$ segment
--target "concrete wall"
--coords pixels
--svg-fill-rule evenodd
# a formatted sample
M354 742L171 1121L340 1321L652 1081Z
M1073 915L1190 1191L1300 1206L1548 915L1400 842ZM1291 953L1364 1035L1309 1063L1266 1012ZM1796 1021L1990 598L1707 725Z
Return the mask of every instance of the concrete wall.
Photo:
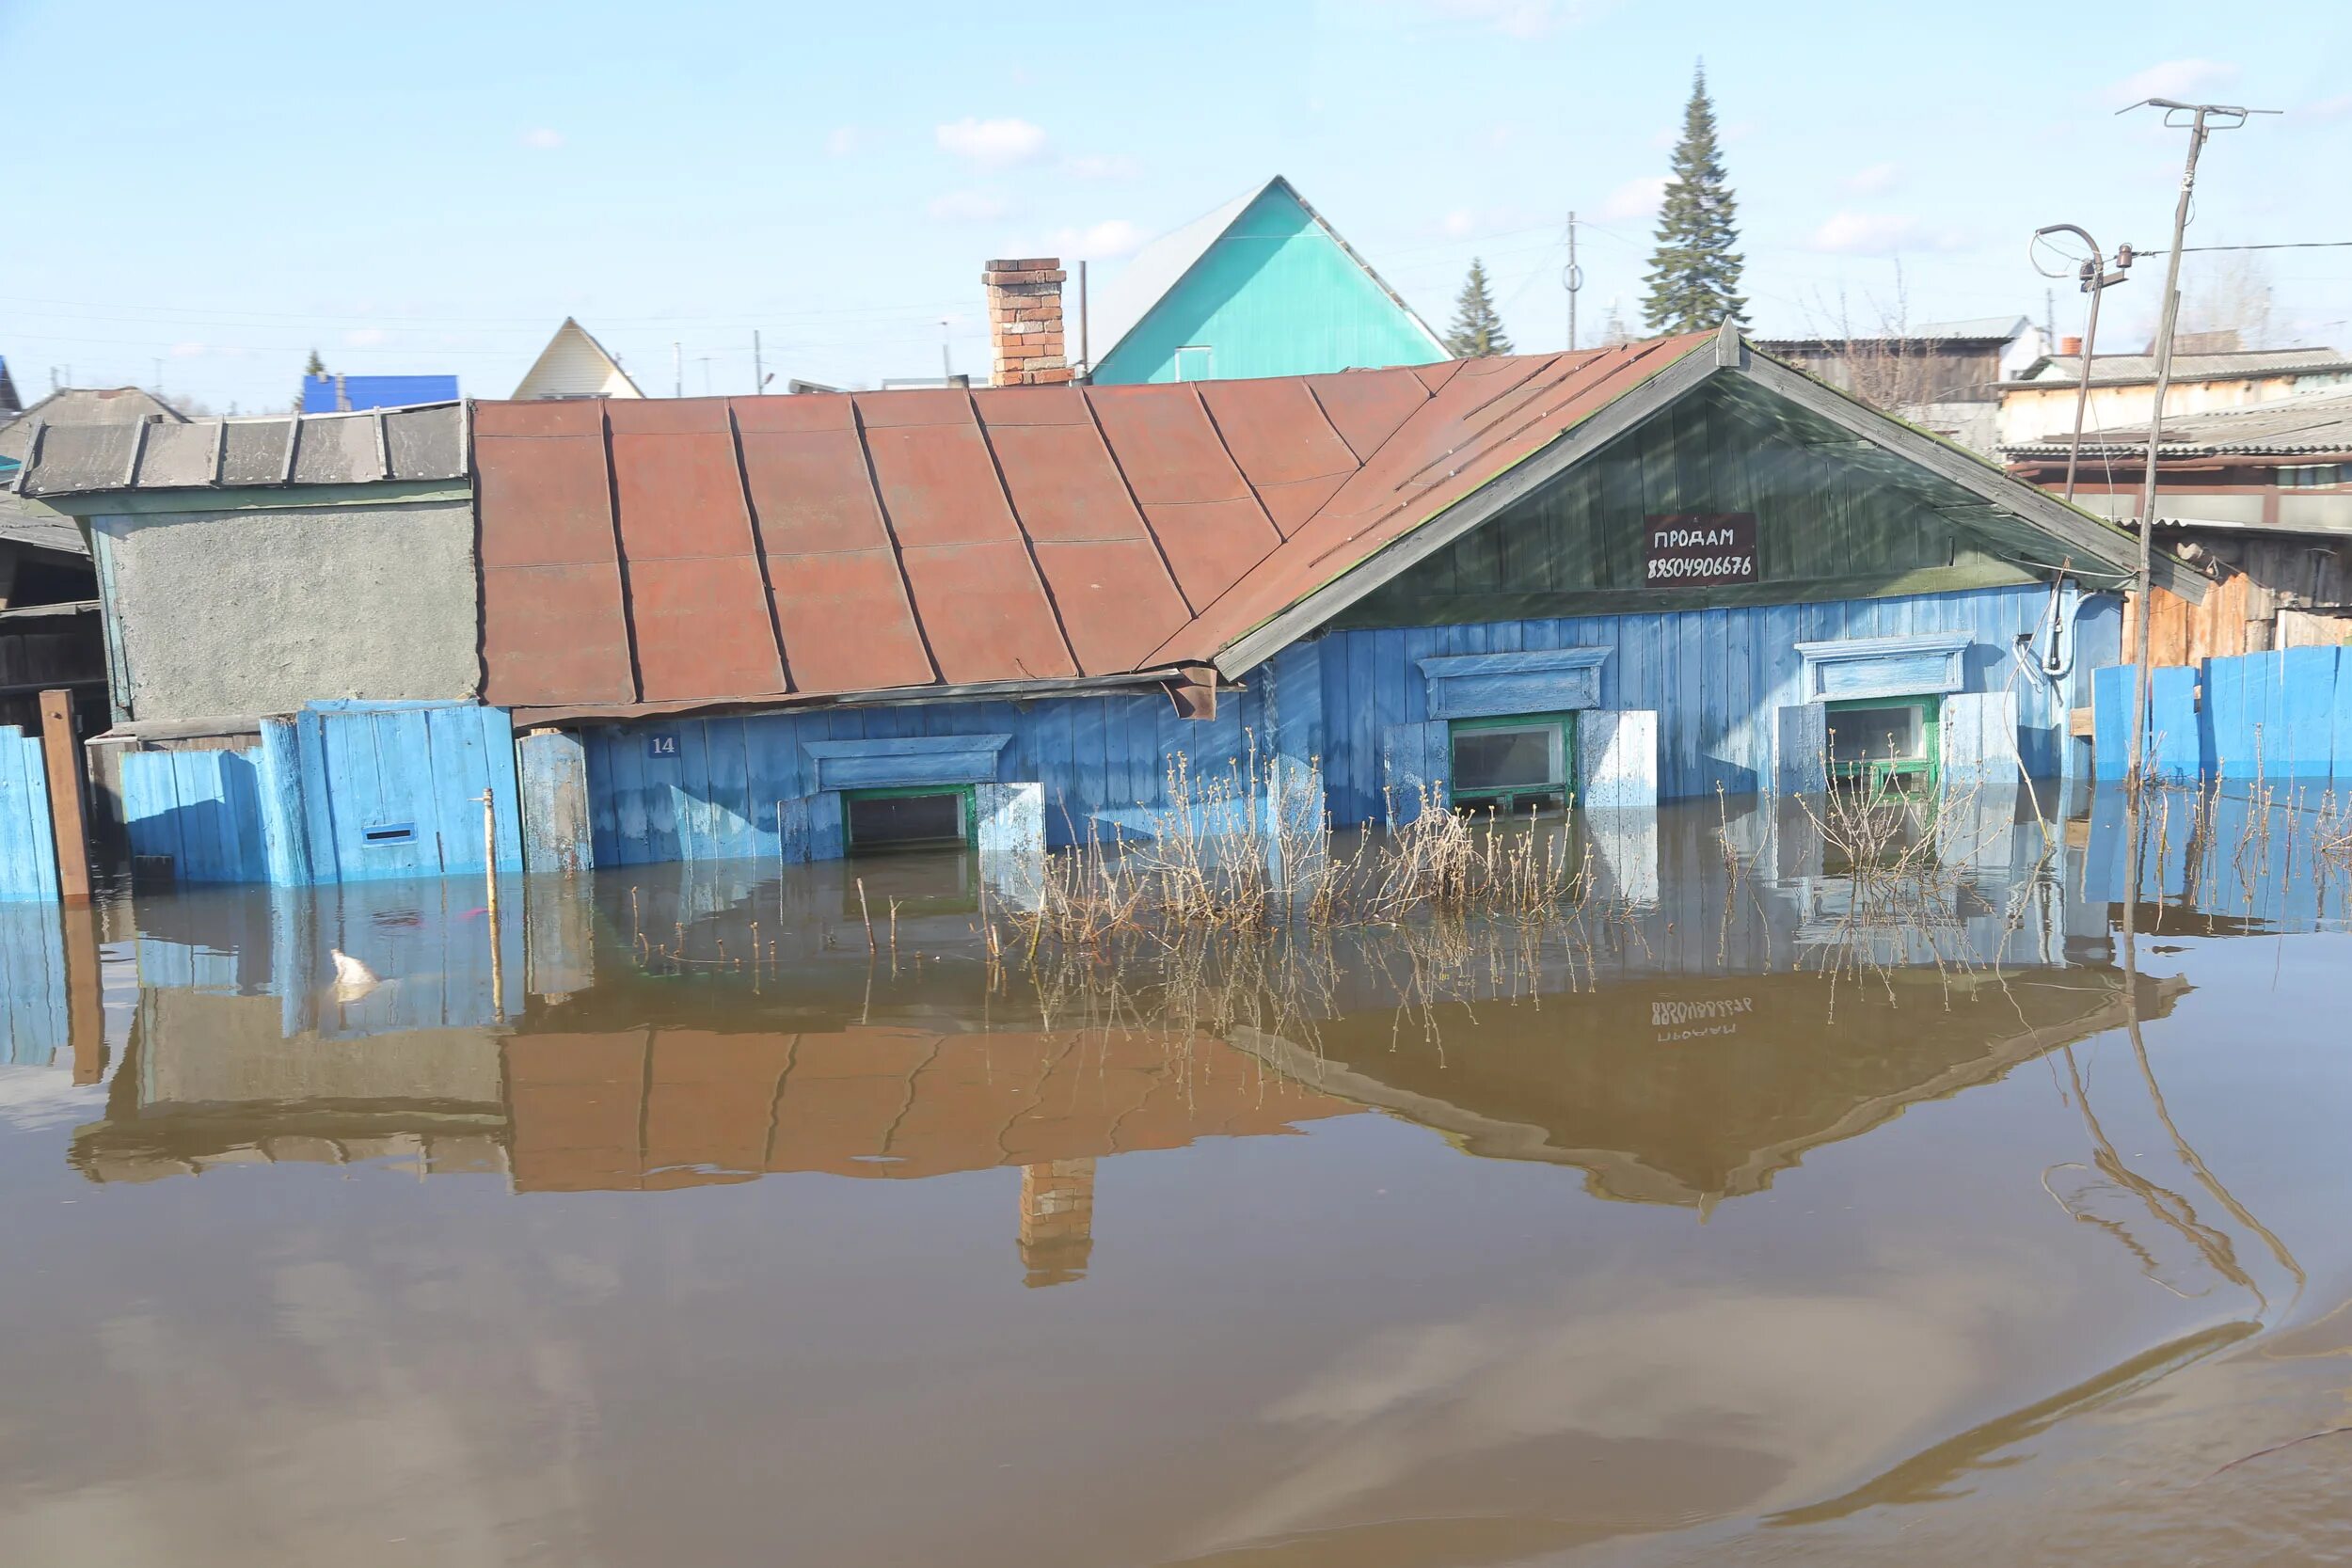
M299 505L204 513L154 512L94 516L119 720L153 721L286 713L318 698L468 699L479 692L478 614L470 503L456 498L372 505Z

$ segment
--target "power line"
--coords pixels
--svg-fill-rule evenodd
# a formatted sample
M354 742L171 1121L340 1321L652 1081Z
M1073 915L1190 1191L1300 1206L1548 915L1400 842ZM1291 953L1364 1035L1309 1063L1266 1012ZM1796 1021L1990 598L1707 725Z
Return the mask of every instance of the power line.
M2255 251L2321 248L2352 248L2352 241L2337 242L2293 242L2238 245L2220 245L2180 247L2182 253ZM2168 249L2135 250L2137 256L2161 256L2170 254Z

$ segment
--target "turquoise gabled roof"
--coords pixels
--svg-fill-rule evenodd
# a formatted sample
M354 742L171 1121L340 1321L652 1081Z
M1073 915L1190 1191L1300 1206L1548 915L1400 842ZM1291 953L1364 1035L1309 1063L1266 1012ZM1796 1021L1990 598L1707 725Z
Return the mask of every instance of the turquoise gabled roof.
M1095 379L1104 383L1173 380L1176 349L1207 342L1216 350L1216 379L1324 372L1350 368L1425 363L1451 357L1439 338L1284 178L1278 176L1144 247L1104 293L1089 325Z

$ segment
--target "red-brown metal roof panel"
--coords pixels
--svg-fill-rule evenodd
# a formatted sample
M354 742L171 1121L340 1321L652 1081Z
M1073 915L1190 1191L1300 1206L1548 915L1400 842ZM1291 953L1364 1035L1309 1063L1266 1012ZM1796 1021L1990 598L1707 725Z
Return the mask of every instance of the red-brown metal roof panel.
M787 690L765 588L753 557L744 554L666 560L630 560L628 582L644 699L647 701L772 695Z
M1351 468L1346 472L1261 489L1260 499L1278 529L1286 536L1295 532L1317 513L1357 470Z
M888 547L889 540L869 475L866 451L855 430L847 426L771 432L743 427L739 444L759 536L771 560L776 555ZM786 404L804 401L797 396L765 400Z
M969 425L974 422L970 393L964 390L912 388L878 394L855 394L852 399L863 425L869 430L936 424Z
M770 555L769 569L775 585L774 605L795 689L800 692L827 694L929 684L938 679L910 605L895 551L885 548L794 556Z
M865 439L890 527L902 547L1017 542L1020 536L987 447L967 410L967 420L961 425L868 426Z
M475 436L591 436L602 439L605 404L599 400L566 400L476 404L473 424Z
M753 548L749 519L736 466L736 449L723 400L626 400L613 402L612 450L624 549L630 561L748 554ZM660 411L660 420L645 415L648 409Z
M981 389L971 393L982 422L993 430L1013 426L1042 425L1091 425L1081 389L1073 385Z
M1341 372L1302 378L1328 420L1360 461L1369 458L1409 416L1429 401L1429 391L1409 369Z
M1184 595L1196 610L1213 602L1252 567L1271 554L1282 541L1254 497L1232 500L1184 505L1145 505L1145 515Z
M605 446L599 434L567 436L496 436L476 432L476 487L482 526L481 551L485 567L615 561L617 555Z
M1224 445L1251 486L1262 493L1271 487L1350 474L1360 465L1357 456L1327 420L1305 382L1295 378L1202 383L1199 389Z
M1208 419L1193 384L1089 388L1087 398L1136 499L1144 505L1246 499L1251 492Z
M1141 516L1100 435L1089 421L1083 424L1037 424L990 428L989 440L1023 528L1032 540L1144 540L1148 538Z
M1411 372L1432 396L1442 388L1469 360L1451 359L1411 368Z
M497 706L541 706L596 703L629 704L636 700L618 566L608 562L552 565L485 565L483 573L485 702Z
M856 429L852 397L846 394L802 394L786 396L739 398L728 401L739 430L746 436L755 432L768 434L826 430L837 431Z
M1077 672L1025 545L1015 542L905 547L901 556L917 612L929 639L942 679L951 684L1070 677Z
M1147 538L1036 543L1036 554L1081 672L1089 676L1136 670L1152 652L1190 620L1190 611L1173 585L1155 546Z

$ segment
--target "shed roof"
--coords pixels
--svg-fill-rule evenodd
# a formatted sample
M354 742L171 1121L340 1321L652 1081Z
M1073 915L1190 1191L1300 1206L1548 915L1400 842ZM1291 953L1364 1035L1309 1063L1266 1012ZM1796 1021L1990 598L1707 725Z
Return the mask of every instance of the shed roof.
M2352 453L2352 388L2313 392L2242 408L2168 417L2163 423L2160 457L2179 458L2234 455L2286 456ZM2144 453L2149 431L2142 425L2087 433L2081 451L2087 455L2110 456ZM2064 457L2072 444L2063 440L2045 440L2003 447L2005 455L2022 458Z
M1089 352L1095 364L1103 363L1231 230L1241 215L1270 190L1284 193L1331 240L1428 340L1433 351L1445 355L1445 343L1310 202L1283 177L1278 174L1188 223L1144 245L1102 292L1099 300L1089 301Z
M331 373L305 376L302 412L309 414L362 411L454 401L459 395L459 381L455 374L354 375Z
M0 428L0 540L63 554L87 556L87 549L78 526L67 515L14 494L14 476L30 451L36 433L51 426L111 426L119 431L145 420L183 425L186 417L155 395L135 387L103 388L64 388L51 393Z
M168 423L43 427L17 483L22 494L44 499L123 492L294 486L466 479L466 404L445 404L361 413L255 419L214 419Z
M2330 347L2302 347L2201 354L2175 354L2170 373L2174 383L2258 378L2304 373L2352 372L2352 358ZM2156 359L2151 354L2096 355L2091 361L2090 384L2095 387L2154 383ZM2005 390L2044 390L2080 385L2079 356L2053 356L2040 361L2023 379L2003 384Z
M1901 477L1933 469L1968 505L1951 517L2009 555L2070 556L2080 570L2128 573L2137 544L2122 531L1717 334L1703 333L1568 355L1534 355L1260 381L478 405L474 441L484 585L485 700L556 716L893 695L1071 688L1163 678L1186 667L1244 671L1714 374L1739 374L1805 406L1835 438Z
M1969 342L1995 344L2010 342L2030 329L2030 320L2022 315L2004 315L1944 322L1919 324L1895 330L1805 335L1797 337L1756 339L1757 345L1769 352L1826 347L1853 342Z

